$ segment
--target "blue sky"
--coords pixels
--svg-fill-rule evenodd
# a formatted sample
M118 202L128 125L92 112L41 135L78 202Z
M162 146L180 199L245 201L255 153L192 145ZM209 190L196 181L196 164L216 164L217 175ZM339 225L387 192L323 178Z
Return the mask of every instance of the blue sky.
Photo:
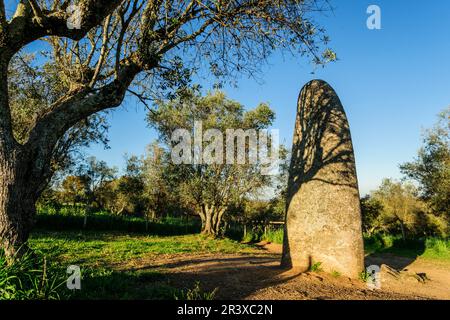
M332 41L329 46L336 51L339 61L328 65L312 74L313 68L306 60L295 57L273 56L261 74L262 84L246 78L239 79L239 88L224 88L230 98L237 100L247 107L252 108L260 102L267 102L276 110L277 118L273 127L280 129L281 141L290 147L293 132L297 98L301 87L310 80L316 78L324 79L332 85L340 97L348 116L353 138L360 189L363 194L375 189L384 177L400 178L398 164L412 160L421 144L421 130L434 124L438 113L450 104L450 33L447 25L450 20L450 2L443 0L426 3L422 1L390 0L381 1L347 0L334 0L334 12L317 18L325 26ZM123 167L125 153L142 154L149 143L158 137L156 133L148 128L145 121L145 110L134 101L130 100L111 115L110 149L106 150L97 145L90 147L86 152L115 166ZM369 30L366 26L366 8L372 4L379 5L382 11L382 30ZM212 85L205 80L199 83L206 89Z

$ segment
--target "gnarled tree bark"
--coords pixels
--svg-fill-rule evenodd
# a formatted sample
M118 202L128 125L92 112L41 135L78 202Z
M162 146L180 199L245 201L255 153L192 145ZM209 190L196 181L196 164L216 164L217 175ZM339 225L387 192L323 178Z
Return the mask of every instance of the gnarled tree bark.
M218 236L221 232L221 227L222 217L226 209L221 207L217 207L212 205L202 205L202 212L200 216L202 220L202 228L201 233L207 235Z
M16 148L8 154L1 153L0 158L0 169L1 173L0 180L0 246L4 249L7 256L12 256L20 251L23 252L27 249L26 242L32 227L35 214L35 203L40 194L39 182L33 176L31 162L30 160L21 148Z

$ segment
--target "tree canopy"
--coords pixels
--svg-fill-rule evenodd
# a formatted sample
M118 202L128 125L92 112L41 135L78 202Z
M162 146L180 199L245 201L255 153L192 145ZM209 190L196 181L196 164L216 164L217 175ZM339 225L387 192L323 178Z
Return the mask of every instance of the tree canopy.
M174 131L182 127L195 136L195 121L201 121L203 133L201 145L204 152L200 156L205 161L176 164L172 164L170 168L174 182L172 191L177 194L187 207L191 207L202 219L204 233L219 234L222 218L229 206L236 206L247 197L261 194L265 187L271 186L273 182L272 176L262 174L263 164L259 161L252 163L249 157L251 149L258 146L250 146L250 137L244 137L245 152L246 162L238 163L236 149L239 142L237 138L232 142L233 162L227 162L225 149L231 147L224 142L228 129L253 130L267 129L273 122L275 114L267 104L260 104L256 108L245 111L242 105L226 97L224 93L218 91L209 93L203 97L197 92L188 91L181 94L179 98L168 101L161 101L156 111L149 114L149 123L160 132L162 140L168 149L174 151L177 141L172 140ZM183 152L195 154L195 145L191 144ZM216 134L208 137L208 129L213 129ZM218 157L217 161L205 162L209 155L212 159Z
M450 221L450 107L439 114L438 121L434 127L425 131L423 145L419 150L417 158L414 161L406 163L400 166L402 172L408 177L418 182L422 198L429 202L433 211L437 214L446 216Z

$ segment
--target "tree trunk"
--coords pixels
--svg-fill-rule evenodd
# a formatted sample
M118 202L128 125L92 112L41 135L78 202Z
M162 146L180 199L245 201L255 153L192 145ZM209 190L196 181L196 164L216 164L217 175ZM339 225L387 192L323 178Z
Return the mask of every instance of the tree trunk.
M402 220L399 220L400 222L401 231L402 235L402 239L405 243L406 239L406 233L404 224Z
M223 236L223 233L221 229L222 219L222 217L225 211L225 208L220 208L216 209L216 215L214 220L215 222L214 228L217 236L218 235Z
M7 158L4 154L0 156L0 247L4 249L6 255L10 257L21 254L26 251L27 247L26 243L33 225L36 211L35 207L35 203L39 195L36 186L36 180L31 177L30 171L30 167L27 162L17 159L17 152L13 152Z
M202 214L200 215L202 219L202 229L201 234L216 236L216 231L214 227L215 226L214 221L214 216L215 212L214 207L206 205L202 205Z
M206 210L205 215L205 220L203 224L202 222L202 229L201 233L203 234L216 236L215 235L215 231L213 227L213 223L212 219L213 219L212 211L210 210Z
M201 233L204 234L211 235L215 237L219 235L221 230L220 228L223 214L226 209L206 205L202 207L202 214L200 215L202 219L202 229Z

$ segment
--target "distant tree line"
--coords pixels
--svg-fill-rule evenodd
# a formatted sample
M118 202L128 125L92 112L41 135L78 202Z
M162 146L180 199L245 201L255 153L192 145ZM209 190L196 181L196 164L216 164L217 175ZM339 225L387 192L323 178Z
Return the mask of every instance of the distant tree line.
M378 232L393 233L401 233L404 239L413 237L430 236L448 237L450 233L450 108L448 108L439 115L436 125L423 134L423 145L419 150L417 157L413 161L400 165L404 178L400 181L395 181L391 179L385 179L377 190L366 196L361 200L363 216L363 223L364 231L370 235Z
M284 221L286 184L288 171L288 155L286 149L280 148L280 170L276 176L263 176L259 170L260 163L249 165L186 164L176 165L171 161L171 132L179 127L193 131L194 121L201 120L207 129L214 128L224 131L230 127L264 129L271 125L275 115L268 105L261 104L254 109L246 110L238 103L227 98L224 93L217 91L201 96L197 90L181 91L172 99L158 102L158 109L148 114L148 123L160 132L160 141L151 143L143 156L128 156L122 173L93 157L87 159L76 166L66 166L52 185L44 193L38 202L41 208L59 208L70 206L75 212L79 210L85 214L104 210L115 215L144 217L148 219L159 219L165 216L196 217L201 221L203 234L221 235L229 222L247 223L252 222ZM361 199L363 230L368 236L380 233L401 234L404 239L428 236L448 237L450 233L450 121L450 107L439 115L439 120L435 126L424 133L423 145L414 160L399 166L404 176L400 181L385 179L379 188Z
M276 116L268 104L260 104L255 109L246 110L238 102L228 99L223 92L215 91L202 96L197 88L179 91L172 99L157 102L158 108L147 116L149 124L157 129L160 134L159 143L155 142L149 145L145 154L140 157L134 155L126 157L126 165L121 175L117 168L110 168L107 163L92 157L58 175L60 179L52 184L42 196L39 203L40 207L49 207L58 208L69 205L75 211L79 209L86 214L99 211L107 211L116 215L126 215L141 216L147 219L157 219L166 215L177 216L195 216L200 218L203 233L216 236L223 234L226 223L233 221L243 222L253 220L282 220L284 213L284 193L287 170L287 150L280 148L280 169L276 175L264 175L261 170L264 164L259 161L255 163L235 164L220 163L206 164L185 163L176 165L171 159L172 133L177 129L183 128L194 134L194 121L202 121L203 130L214 129L224 134L228 128L261 130L269 128ZM247 158L249 153L249 139L245 142ZM205 148L209 141L205 141Z

